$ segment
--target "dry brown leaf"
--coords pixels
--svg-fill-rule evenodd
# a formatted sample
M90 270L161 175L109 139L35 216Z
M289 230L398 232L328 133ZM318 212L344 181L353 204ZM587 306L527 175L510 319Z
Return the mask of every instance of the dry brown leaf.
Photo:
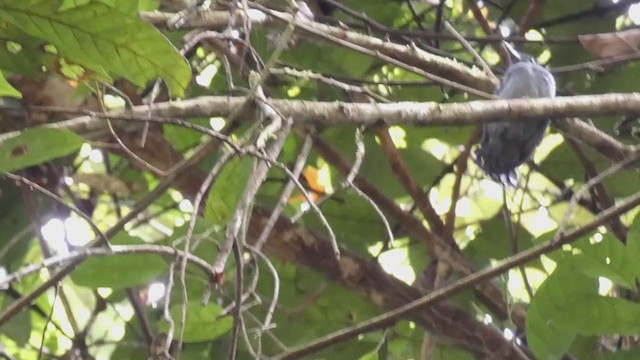
M607 33L583 35L578 36L579 40L583 47L597 58L601 59L621 56L633 54L638 52L638 48L640 44L640 29L631 29L623 31L611 33Z

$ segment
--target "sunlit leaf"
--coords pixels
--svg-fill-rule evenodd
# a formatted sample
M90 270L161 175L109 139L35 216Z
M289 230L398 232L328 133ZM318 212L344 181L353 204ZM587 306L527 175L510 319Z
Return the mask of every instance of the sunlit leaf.
M183 96L191 75L189 64L158 30L148 23L132 15L127 14L101 2L94 1L65 10L60 11L48 0L37 0L15 1L5 0L0 2L0 18L13 24L24 32L47 41L56 46L59 51L81 64L89 64L99 66L129 79L142 87L149 81L159 77L164 78L173 96Z

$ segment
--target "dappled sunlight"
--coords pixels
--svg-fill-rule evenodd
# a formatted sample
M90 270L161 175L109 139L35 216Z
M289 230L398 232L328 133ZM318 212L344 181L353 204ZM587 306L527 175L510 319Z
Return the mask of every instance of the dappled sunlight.
M433 138L427 139L421 145L422 149L434 156L437 159L443 162L451 162L460 152L456 147L449 144L438 139Z
M408 284L412 284L416 280L416 275L410 263L408 256L408 246L396 248L383 252L378 259L381 265L385 271L393 275L397 278Z
M531 301L526 289L522 273L519 269L513 269L508 272L508 281L507 281L509 293L514 302L528 303ZM535 293L538 288L544 281L547 278L548 274L536 268L530 267L524 267L524 271L526 272L526 278L529 285Z
M402 127L396 126L391 126L388 130L391 138L396 148L401 149L403 149L407 147L406 136L406 131Z
M640 24L640 4L633 4L629 7L628 14L628 15L632 22L637 25Z
M640 6L635 1L599 0L590 2L457 0L397 1L254 1L221 4L191 0L34 2L13 0L1 13L6 47L0 62L0 328L0 354L12 359L196 359L218 357L241 359L490 359L637 358L640 331L637 281L640 277L640 193L637 151L640 104L640 28Z
M564 142L563 136L557 133L552 133L554 134L549 134L545 136L542 142L534 154L533 161L537 164L541 163L558 147Z
M154 282L148 286L147 291L147 304L153 308L157 308L159 302L163 299L165 295L166 287L164 283Z
M210 86L212 80L217 74L219 69L216 64L209 64L195 77L196 83L201 86L207 88Z
M64 226L66 233L66 238L69 244L73 246L85 246L93 239L95 235L93 231L87 221L76 216L73 215L64 220Z
M68 254L69 250L68 245L66 241L66 231L64 222L62 220L53 218L55 219L50 219L47 223L42 226L41 231L42 235L44 239L47 243L50 249L51 249L57 254Z

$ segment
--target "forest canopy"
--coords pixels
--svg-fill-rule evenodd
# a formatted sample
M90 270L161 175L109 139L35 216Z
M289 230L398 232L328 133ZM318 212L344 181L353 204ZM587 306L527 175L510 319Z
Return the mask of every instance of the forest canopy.
M632 359L640 358L640 289L639 148L640 0L547 1L541 0L264 0L260 1L136 0L0 0L0 221L0 358L13 359Z

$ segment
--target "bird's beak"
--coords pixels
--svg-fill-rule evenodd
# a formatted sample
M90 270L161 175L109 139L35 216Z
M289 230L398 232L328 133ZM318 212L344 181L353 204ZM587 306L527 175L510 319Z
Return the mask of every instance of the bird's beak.
M502 43L504 47L505 47L511 58L510 57L510 62L515 62L522 61L522 57L520 53L510 44L508 43L503 41Z

